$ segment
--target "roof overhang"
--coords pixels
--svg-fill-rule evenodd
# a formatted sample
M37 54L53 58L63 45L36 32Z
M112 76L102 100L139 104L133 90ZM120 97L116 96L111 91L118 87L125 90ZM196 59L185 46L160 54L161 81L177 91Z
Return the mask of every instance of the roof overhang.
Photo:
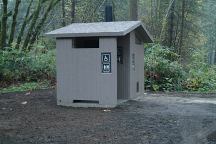
M113 25L115 28L115 24L118 25L119 29L118 30L111 27L110 27L110 31L106 30L106 28L97 30L92 30L91 32L91 28L87 27L88 25L93 27L94 25L99 26L97 25L102 25L99 28L103 27L103 24L105 28L109 23L109 22L103 23L85 23L86 27L86 28L90 29L90 30L86 32L82 30L73 31L72 28L76 28L76 26L79 30L79 25L83 25L83 23L78 23L74 24L52 31L45 34L46 35L50 37L59 38L65 38L84 37L113 37L124 36L135 30L139 32L139 33L142 37L143 41L147 43L151 43L153 42L153 38L152 37L142 22L138 21L126 21L124 22L111 22L110 21L110 25ZM123 28L124 27L124 23L127 24L131 22L132 24L126 28L121 30L121 24ZM106 25L104 25L105 23ZM82 28L81 26L80 28Z

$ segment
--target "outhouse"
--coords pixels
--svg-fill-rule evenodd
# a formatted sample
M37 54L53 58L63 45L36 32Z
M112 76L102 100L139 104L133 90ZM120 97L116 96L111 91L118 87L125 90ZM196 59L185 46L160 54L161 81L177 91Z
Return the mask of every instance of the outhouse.
M47 33L47 35L56 38L57 56L57 104L63 106L86 107L115 107L120 100L134 99L144 94L144 43L152 43L152 38L144 26L140 21L121 21L119 22L109 22L87 23L75 23L65 27Z

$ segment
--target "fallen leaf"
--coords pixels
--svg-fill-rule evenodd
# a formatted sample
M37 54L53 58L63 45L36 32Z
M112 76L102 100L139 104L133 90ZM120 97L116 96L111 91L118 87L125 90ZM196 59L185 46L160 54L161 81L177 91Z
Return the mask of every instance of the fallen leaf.
M25 94L26 96L31 94L31 92L29 92Z
M25 101L20 104L25 105L27 104L27 101Z
M102 111L104 112L110 112L112 110L106 109L104 110Z

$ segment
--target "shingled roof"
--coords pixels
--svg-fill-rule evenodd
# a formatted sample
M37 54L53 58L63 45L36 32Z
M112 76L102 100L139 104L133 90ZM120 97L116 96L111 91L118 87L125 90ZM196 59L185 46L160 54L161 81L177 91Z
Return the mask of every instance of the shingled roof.
M151 36L142 23L143 22L137 21L121 21L117 22L107 22L87 23L74 23L65 27L46 33L46 35L53 37L59 38L74 37L91 37L100 36L105 37L120 36L124 36L131 32L131 31L136 30L139 32L145 42L149 42L149 43L153 42L153 40Z

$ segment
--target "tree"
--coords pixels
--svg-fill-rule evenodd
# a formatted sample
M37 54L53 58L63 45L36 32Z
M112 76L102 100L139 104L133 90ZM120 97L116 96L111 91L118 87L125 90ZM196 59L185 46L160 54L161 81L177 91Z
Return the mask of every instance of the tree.
M216 21L216 14L215 16L216 10L216 2L213 0L207 0L209 1L204 1L204 3L201 10L203 11L203 14L201 18L201 28L206 39L205 40L205 46L208 50L209 54L209 63L212 64L216 64L216 45L216 27L215 29Z
M36 10L34 11L32 20L29 27L27 34L25 37L23 44L22 49L27 49L31 36L34 28L36 24L37 20L39 17L40 12L42 3L42 0L39 0L37 6Z
M65 26L66 25L65 18L65 0L61 0L62 2L62 6L61 4L62 10L62 26Z
M19 10L19 6L21 2L21 0L16 0L14 11L12 20L11 27L9 28L11 28L9 40L8 45L12 45L11 44L13 41L16 27L17 21L17 16L19 11L17 10Z
M31 0L28 6L25 17L23 21L23 23L21 27L20 31L18 35L18 38L17 39L15 48L18 49L19 49L21 41L22 41L22 37L24 33L24 31L28 22L28 20L29 22L32 17L29 17L30 13L30 11L32 4L33 0Z
M175 14L175 1L174 1L171 7L171 8L170 12L171 10L170 14L169 29L169 41L168 44L169 42L169 47L172 47L173 45L174 30L174 26Z
M3 2L3 11L1 23L1 34L0 39L1 37L0 41L1 39L0 43L0 47L2 50L5 46L6 48L6 42L7 38L6 40L7 34L7 26L8 12L7 7L8 9L8 0L2 0Z
M137 19L138 21L138 0L130 0L130 11L129 9L130 13L130 20L136 21Z
M177 52L185 61L189 61L190 55L192 52L191 50L201 47L203 44L203 38L200 25L200 21L202 10L200 9L203 4L203 0L193 1L195 0L162 0L164 1L158 0L140 0L139 5L139 9L141 9L139 15L146 25L155 39L156 42L166 46L173 47L176 53Z
M54 6L60 1L56 0L55 1L53 0L51 1L50 1L49 5L44 14L42 17L42 18L38 24L35 28L35 31L31 34L31 38L28 45L27 49L30 50L31 46L33 45L36 40L37 36L39 35L46 20L50 11L51 11L52 7L56 7Z
M180 55L181 53L181 52L183 45L184 30L185 22L185 9L186 3L185 5L185 0L182 0L182 5L181 20L181 25L180 38L179 53Z
M3 6L1 22L0 29L0 47L1 49L7 46L12 46L12 44L16 39L16 43L15 48L19 49L21 44L22 44L22 49L24 50L28 50L31 46L36 40L36 39L40 34L47 19L51 11L60 0L54 0L50 1L46 0L30 0L29 2L18 0L13 1L3 0ZM10 7L11 7L14 5L13 9L9 11ZM42 15L42 17L39 16ZM24 9L25 11L22 10ZM9 17L12 16L11 18Z
M71 0L71 23L74 23L75 21L75 14L76 4L76 0Z

